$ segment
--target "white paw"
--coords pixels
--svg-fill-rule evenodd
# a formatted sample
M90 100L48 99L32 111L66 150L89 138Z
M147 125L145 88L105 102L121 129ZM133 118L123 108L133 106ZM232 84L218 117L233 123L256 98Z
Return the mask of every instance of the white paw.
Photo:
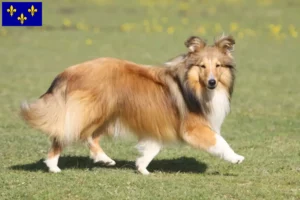
M46 159L44 162L47 166L49 168L49 172L56 173L61 172L61 169L57 166L58 162L58 157L60 155L58 155L56 156L55 156L51 158Z
M138 168L138 170L141 174L145 175L149 175L151 173L145 168Z
M243 158L245 157L237 154L233 154L233 155L227 157L226 160L234 164L238 164L242 163L245 158Z
M136 161L136 167L139 172L144 175L148 175L151 173L146 169L147 165L145 163L143 158L138 158Z
M94 163L101 162L99 163L104 163L104 164L109 166L113 166L117 163L115 161L110 158L104 153L101 153L97 154L94 158Z
M60 168L56 166L57 167L53 167L49 168L49 172L56 173L62 172L61 171L61 169Z

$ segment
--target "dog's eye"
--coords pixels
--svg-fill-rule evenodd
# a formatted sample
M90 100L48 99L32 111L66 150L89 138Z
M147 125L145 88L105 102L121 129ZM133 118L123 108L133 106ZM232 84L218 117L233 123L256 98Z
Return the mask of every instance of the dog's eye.
M220 67L222 65L218 64L217 63L216 67Z
M194 65L195 64L188 64L188 68L192 68Z
M206 68L206 66L204 65L200 65L201 68Z
M225 64L224 67L230 68L234 68L234 66L229 64Z

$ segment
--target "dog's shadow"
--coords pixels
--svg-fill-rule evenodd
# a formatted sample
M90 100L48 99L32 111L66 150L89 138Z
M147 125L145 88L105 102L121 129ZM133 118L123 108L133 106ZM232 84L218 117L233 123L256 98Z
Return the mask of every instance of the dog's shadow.
M151 172L156 171L160 171L166 173L175 173L179 172L192 173L204 173L208 166L204 163L200 162L193 158L187 157L181 157L176 159L171 159L153 160L150 164L147 169ZM90 158L81 156L63 156L59 158L59 166L62 170L67 169L86 169L91 170L94 168L99 167L117 169L129 169L133 170L137 168L135 168L135 162L133 161L119 160L115 160L117 165L108 167L102 164L97 163L93 163L93 162ZM10 169L15 170L28 171L32 172L41 171L46 171L48 170L45 164L42 159L38 161L33 163L18 165L11 166Z

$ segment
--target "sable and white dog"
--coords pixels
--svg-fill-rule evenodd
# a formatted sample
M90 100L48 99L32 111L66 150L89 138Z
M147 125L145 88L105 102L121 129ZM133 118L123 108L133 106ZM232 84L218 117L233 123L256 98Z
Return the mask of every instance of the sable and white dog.
M230 109L230 99L233 91L234 79L234 61L231 52L235 43L234 39L230 36L223 36L212 45L207 45L200 37L190 37L185 43L188 48L187 53L172 60L167 63L168 67L149 67L124 60L109 58L101 58L79 64L68 68L57 76L46 93L33 103L24 102L21 106L21 115L25 121L33 127L47 133L52 140L52 146L45 162L51 172L59 172L58 160L63 148L72 143L79 140L88 142L92 158L97 162L103 162L109 165L115 165L114 161L105 154L99 144L100 137L106 133L108 129L115 129L117 125L135 134L139 141L138 146L142 156L137 159L136 164L138 171L144 174L149 174L147 167L153 158L157 155L164 144L176 141L183 141L193 146L204 150L223 159L232 163L240 163L244 160L243 156L236 154L220 134L221 126Z

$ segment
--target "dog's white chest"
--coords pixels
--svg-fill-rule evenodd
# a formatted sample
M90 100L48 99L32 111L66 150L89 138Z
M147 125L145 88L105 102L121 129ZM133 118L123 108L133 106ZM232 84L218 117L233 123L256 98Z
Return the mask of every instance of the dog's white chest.
M216 90L212 91L211 96L212 94L211 99L210 112L208 115L208 119L210 123L213 130L219 134L220 134L221 126L227 114L229 113L230 109L230 104L228 96L228 92L227 94L226 90L220 89L218 90Z

